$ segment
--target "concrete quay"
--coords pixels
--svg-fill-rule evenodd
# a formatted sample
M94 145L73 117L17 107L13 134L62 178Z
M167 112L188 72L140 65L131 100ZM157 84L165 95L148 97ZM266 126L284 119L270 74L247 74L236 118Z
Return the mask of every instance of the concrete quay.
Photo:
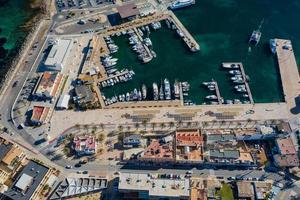
M295 115L300 113L300 109L296 107L298 103L297 103L299 96L300 93L299 74L298 68L295 57L291 42L290 40L276 39L275 38L276 46L276 51L278 63L281 79L282 87L284 95L284 99L291 113L291 115Z
M179 31L183 33L183 37L182 37L184 41L189 48L192 52L195 52L200 50L200 46L197 42L189 32L180 21L175 15L172 11L168 11L168 15L169 15L168 19L175 24L175 25Z

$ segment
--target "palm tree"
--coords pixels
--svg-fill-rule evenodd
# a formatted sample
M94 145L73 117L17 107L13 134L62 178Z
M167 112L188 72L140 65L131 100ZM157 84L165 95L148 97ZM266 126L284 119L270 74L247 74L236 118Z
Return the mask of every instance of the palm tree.
M191 122L189 122L191 121L187 122L187 127L190 128L191 126Z
M103 123L101 123L100 126L102 130L103 131L105 127Z
M135 123L135 127L137 131L139 128L139 123Z
M170 122L169 123L169 127L170 129L174 127L175 125L176 124L172 121Z
M161 129L164 129L165 127L165 123L162 122L160 125Z
M202 122L203 129L204 128L208 126L208 122L206 121Z
M179 120L177 124L177 127L181 127L183 123L182 120Z
M244 127L246 127L251 121L252 123L252 119L248 118L247 121L247 122Z
M153 122L152 124L151 122L152 128L153 132L154 130L156 125L157 124Z
M213 119L215 120L212 120L213 124L212 122L212 127L214 127L214 126L217 121L218 120Z
M120 125L119 124L118 129L121 133L123 131L123 127L124 126Z
M147 120L143 120L142 123L144 127L144 130L146 130L147 124Z
M226 123L226 121L222 120L220 124L220 128L221 127Z

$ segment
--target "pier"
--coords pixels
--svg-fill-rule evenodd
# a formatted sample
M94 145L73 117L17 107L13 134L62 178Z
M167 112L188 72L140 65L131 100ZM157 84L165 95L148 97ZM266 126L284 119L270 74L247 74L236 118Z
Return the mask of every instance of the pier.
M142 44L144 48L147 53L149 58L152 59L153 57L152 53L151 52L148 47L148 46L145 45L143 41L143 39L136 27L133 29L136 34L138 37L138 38Z
M298 68L295 57L291 42L290 40L276 39L275 38L276 44L276 51L278 63L281 79L282 87L284 95L284 99L287 104L290 110L297 107L296 99L300 94L299 79L299 73Z
M252 94L249 86L247 77L246 76L244 68L242 63L222 63L222 65L229 65L233 64L238 65L240 70L241 70L241 73L243 80L248 96L249 100L251 104L254 104L254 102Z
M220 94L220 89L219 91L218 83L216 81L212 80L213 81L215 85L215 89L217 98L219 104L220 104L224 103L222 102L222 98Z
M98 81L98 82L102 82L110 79L115 79L117 77L122 76L130 72L129 71L127 68L126 70L125 70L122 72L118 73L114 75L108 76L103 78L99 78Z
M237 63L239 64L242 75L244 82L247 92L249 100L251 104L254 104L254 102L250 88L248 82L245 72L244 68L242 63Z
M200 50L200 46L188 31L180 21L175 15L172 11L169 11L168 13L169 17L168 19L176 26L179 31L183 33L183 37L182 37L184 41L189 48L192 52L195 52Z

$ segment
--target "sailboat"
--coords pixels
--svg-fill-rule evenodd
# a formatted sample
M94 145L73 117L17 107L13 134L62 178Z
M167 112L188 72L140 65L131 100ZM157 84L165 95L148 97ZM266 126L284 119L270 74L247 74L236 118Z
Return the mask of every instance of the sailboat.
M262 26L264 22L264 19L263 19L260 24L258 29L253 31L250 37L249 42L251 45L252 43L256 46L259 42L262 34L261 31L260 32Z

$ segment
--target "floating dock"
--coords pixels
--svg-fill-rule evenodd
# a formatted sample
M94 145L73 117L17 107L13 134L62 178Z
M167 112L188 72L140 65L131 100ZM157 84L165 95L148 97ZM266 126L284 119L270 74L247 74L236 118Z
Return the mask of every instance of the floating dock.
M281 79L282 86L284 95L284 99L287 104L289 109L297 108L296 107L296 98L299 96L300 92L299 81L300 81L298 68L295 57L291 42L290 40L276 39L275 38L276 46L276 51L278 63Z

